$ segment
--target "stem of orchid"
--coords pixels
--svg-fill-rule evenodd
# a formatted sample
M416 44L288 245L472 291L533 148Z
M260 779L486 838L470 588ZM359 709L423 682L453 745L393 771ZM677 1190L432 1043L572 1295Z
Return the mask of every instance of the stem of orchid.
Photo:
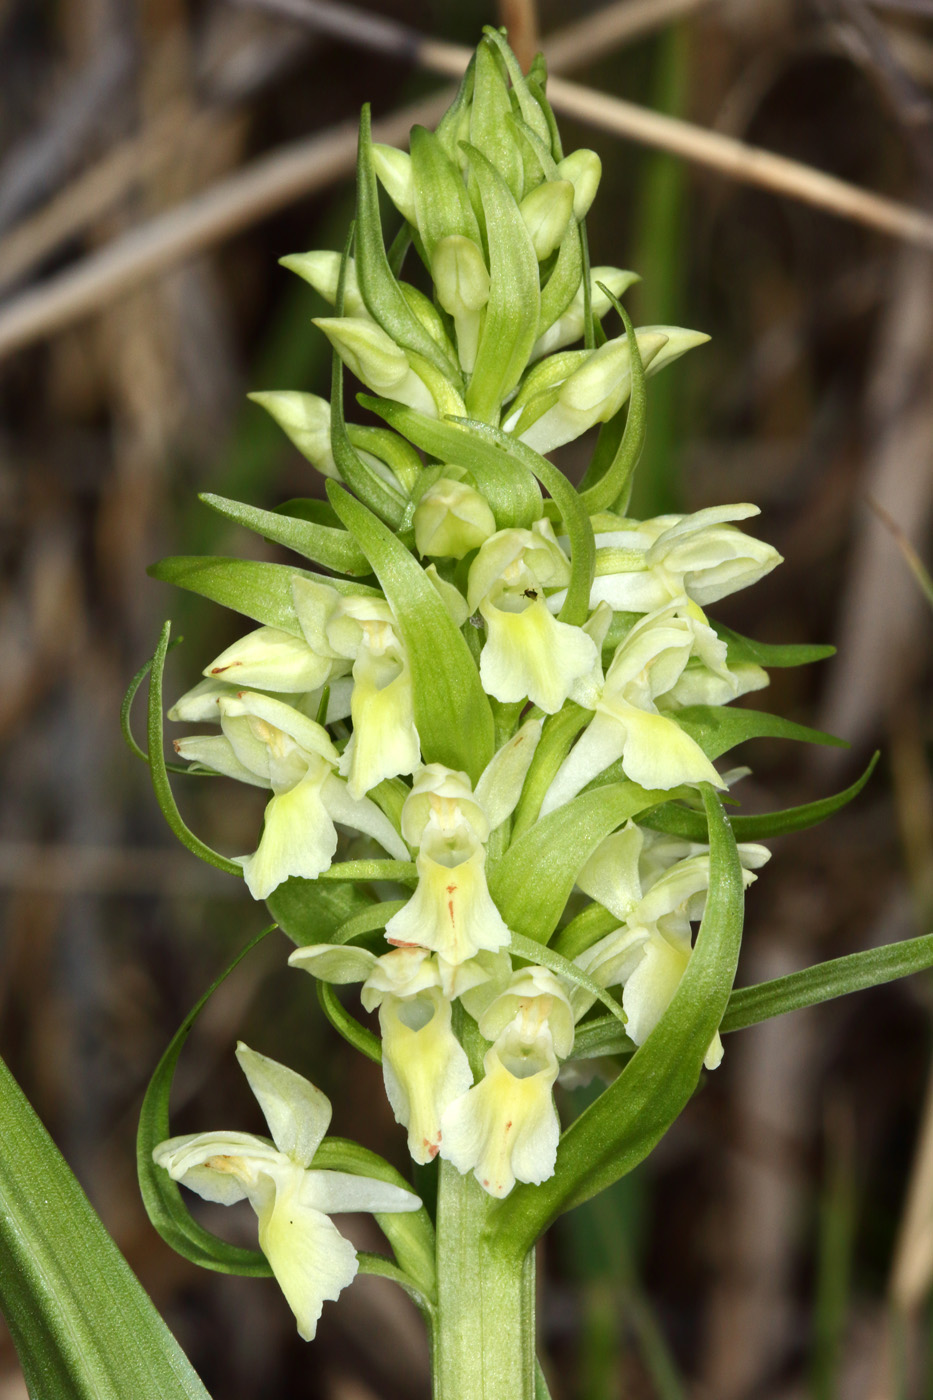
M497 1204L480 1186L471 1174L463 1177L451 1163L440 1162L437 1223L438 1304L434 1334L434 1400L533 1400L535 1391L534 1253L518 1262L491 1246L488 1219Z

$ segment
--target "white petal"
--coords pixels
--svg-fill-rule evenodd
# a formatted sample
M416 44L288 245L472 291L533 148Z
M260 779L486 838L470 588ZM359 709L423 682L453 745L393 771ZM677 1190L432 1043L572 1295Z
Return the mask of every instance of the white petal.
M306 1079L289 1068L250 1049L239 1041L236 1052L238 1061L261 1108L277 1148L303 1168L309 1165L328 1128L332 1114L330 1102L324 1094Z
M452 1032L450 1004L436 987L413 998L401 999L390 996L383 1001L379 1014L383 1043L383 1070L386 1092L397 1121L408 1129L408 1147L414 1160L422 1164L429 1162L437 1155L441 1139L441 1119L446 1107L470 1087L473 1077L466 1054Z
M259 1243L271 1266L281 1289L297 1320L299 1334L306 1340L313 1340L324 1301L335 1300L356 1275L358 1267L355 1250L325 1215L304 1202L305 1182L313 1175L295 1167L293 1175L282 1175L276 1182L270 1202L260 1210Z
M355 798L350 794L348 784L334 774L326 780L323 790L324 803L334 821L352 827L376 840L392 858L403 861L410 860L410 850L389 819L373 801L365 797Z
M297 948L288 958L289 965L304 970L320 980L337 985L346 985L365 981L380 961L374 954L362 948L346 945L316 944Z
M542 598L538 597L520 613L505 611L486 599L479 607L487 623L487 638L481 654L480 675L485 691L502 702L509 703L528 699L547 713L554 713L562 707L577 680L588 674L599 659L595 643L582 629L560 622L552 616Z
M266 809L264 830L256 854L239 858L248 888L255 899L265 899L280 884L292 876L314 879L330 866L337 844L337 833L322 800L321 787L328 773L310 775L288 792L273 796Z
M270 787L270 779L258 775L240 762L227 735L197 735L174 741L175 751L184 761L198 763L219 773L254 786L266 789Z
M325 1170L313 1170L308 1172L301 1199L327 1215L354 1212L383 1213L401 1213L419 1210L422 1201L415 1193L394 1184L370 1177L344 1172Z
M497 751L479 779L475 795L488 817L490 829L494 830L513 812L519 800L526 775L541 736L543 721L532 719L522 725L510 741Z

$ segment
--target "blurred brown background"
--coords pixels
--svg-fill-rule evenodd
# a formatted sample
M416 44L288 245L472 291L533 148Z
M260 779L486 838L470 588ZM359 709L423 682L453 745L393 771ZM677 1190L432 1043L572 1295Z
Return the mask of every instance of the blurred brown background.
M234 618L146 579L145 565L165 553L262 551L195 502L202 489L266 505L315 490L310 470L244 394L249 388L327 389L328 357L308 318L323 311L313 292L275 264L287 252L341 246L351 209L352 122L365 99L385 118L442 87L411 34L470 46L486 22L509 22L516 45L598 14L553 47L573 81L793 160L920 211L930 208L933 164L933 5L926 0L624 0L609 7L380 0L364 14L346 7L242 3L231 0L0 0L0 515L4 566L0 610L0 880L6 932L0 951L0 1048L215 1396L411 1400L427 1396L427 1357L416 1316L391 1284L363 1279L326 1311L316 1344L302 1345L273 1284L206 1275L174 1257L149 1228L135 1190L133 1142L140 1097L163 1046L201 990L264 920L240 886L175 848L158 815L145 768L124 749L117 720L122 693L170 614L187 642L170 660L166 691L177 695L243 626ZM933 482L933 222L871 204L854 219L645 146L584 116L562 120L565 147L594 146L606 173L589 226L592 260L637 268L645 281L628 299L641 322L673 321L710 331L713 343L653 382L637 514L751 499L763 507L758 530L787 556L784 568L716 614L762 640L834 641L840 655L806 671L773 673L770 707L850 738L850 753L755 745L744 801L762 809L810 800L851 782L877 746L883 760L863 797L826 827L774 843L775 858L751 893L742 983L930 929L933 889L928 610L892 539L865 504L878 500L927 557ZM924 1109L933 1004L928 976L730 1036L724 1061L653 1158L627 1182L558 1226L542 1250L541 1332L555 1399L886 1400L933 1395L928 1308L933 1259L933 1161L913 1166ZM402 1138L384 1103L378 1072L344 1056L273 936L234 976L206 1013L179 1070L177 1129L261 1126L231 1057L237 1036L307 1073L335 1099L335 1127L401 1162ZM190 824L225 852L251 850L262 807L258 793L193 782L179 791ZM0 1340L0 1398L26 1395L6 1334ZM813 179L798 168L789 185L806 193ZM706 141L702 160L727 159Z

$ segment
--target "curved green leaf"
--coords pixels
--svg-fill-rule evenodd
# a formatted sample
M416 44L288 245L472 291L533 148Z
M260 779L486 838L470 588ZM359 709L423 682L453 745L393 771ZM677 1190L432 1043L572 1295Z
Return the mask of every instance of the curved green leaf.
M632 1056L637 1047L625 1033L620 1031L619 1023L614 1016L602 1016L585 1022L577 1027L571 1059L578 1060L620 1055Z
M171 622L165 622L151 667L148 710L148 747L150 775L160 810L176 838L197 857L229 874L243 878L243 871L240 865L215 851L191 832L181 817L170 786L163 749L163 670L169 643Z
M4 1063L0 1059L0 1115L2 1150L0 1154L0 1307L18 1353L30 1395L45 1400L122 1400L158 1396L160 1400L209 1400L206 1390L91 1206L82 1189Z
M444 352L413 312L391 270L385 248L380 218L377 180L373 162L370 109L368 103L361 110L357 171L357 202L356 269L362 296L370 313L383 329L398 345L423 357L451 382L460 384L460 369Z
M292 582L295 577L303 577L329 586L344 595L357 594L378 597L378 591L364 584L277 564L217 556L171 556L151 565L147 571L152 577L196 593L246 616L261 624L279 629L299 638L303 636L292 598Z
M235 957L200 999L182 1023L160 1060L146 1091L141 1109L137 1138L137 1168L142 1199L151 1222L162 1238L178 1253L195 1264L215 1271L255 1277L271 1276L272 1271L264 1255L259 1251L230 1245L199 1225L187 1209L179 1186L164 1169L158 1168L152 1158L153 1148L170 1137L169 1100L176 1066L186 1040L197 1018L211 996L248 953L276 927L272 924L252 939Z
M150 657L135 675L130 682L121 705L120 721L122 735L127 746L134 755L148 765L150 756L138 745L132 732L131 717L132 707L141 683L150 672L153 662ZM169 762L165 764L167 771L186 776L218 776L205 769L200 769L196 766ZM180 644L183 638L179 637L170 641L167 651L170 651Z
M542 802L574 740L591 718L591 713L569 700L558 712L546 718L540 739L528 770L513 820L511 838L513 843L531 827L537 819Z
M712 624L718 636L727 643L727 660L730 665L753 663L766 668L787 668L814 663L832 657L837 652L833 645L813 644L772 644L759 642L745 637L718 622Z
M326 1017L332 1026L345 1041L369 1059L378 1064L382 1064L382 1050L380 1038L358 1021L341 1003L333 986L322 981L316 981L316 988L319 1001Z
M933 933L867 950L824 962L771 981L735 990L732 995L721 1028L723 1032L737 1031L770 1018L895 980L933 967Z
M291 515L268 511L209 493L202 493L198 499L222 516L325 567L347 575L364 576L371 572L368 560L346 530L333 528Z
M729 706L706 706L698 705L671 712L671 716L700 746L708 758L714 759L741 743L754 738L775 738L845 748L849 747L847 741L823 732L766 712Z
M779 811L747 816L737 815L729 817L737 841L759 841L810 828L822 822L853 800L866 785L881 755L877 751L861 776L847 788L829 797ZM666 804L655 812L646 814L640 819L643 826L694 841L706 841L706 820L700 813L675 804Z
M541 493L533 475L523 466L507 458L497 444L480 439L470 429L452 419L438 420L390 400L360 394L359 403L382 417L418 447L444 462L454 463L470 472L493 512L499 528L527 528L543 514Z
M424 570L395 535L358 501L333 483L328 483L328 493L335 510L364 550L392 608L408 656L413 685L414 716L424 759L467 772L475 784L494 752L494 723L491 708L466 642Z
M711 877L709 895L693 953L675 995L657 1026L625 1066L618 1078L562 1135L555 1174L539 1186L518 1185L495 1214L493 1227L500 1243L512 1256L520 1259L555 1217L604 1189L643 1160L662 1137L694 1093L708 1047L723 1018L734 979L740 946L744 908L742 872L734 838L717 796L708 785L703 785L711 848Z
M590 517L579 494L564 474L544 457L509 434L492 425L469 420L453 419L462 424L476 437L496 444L505 456L531 473L547 490L559 511L570 543L571 575L566 597L559 614L559 620L575 625L583 625L589 614L589 598L595 572L595 541Z
M513 931L541 943L547 943L560 918L580 870L604 838L630 818L657 802L659 794L627 781L604 786L582 794L538 821L505 851L500 859L489 864L488 887L505 922Z

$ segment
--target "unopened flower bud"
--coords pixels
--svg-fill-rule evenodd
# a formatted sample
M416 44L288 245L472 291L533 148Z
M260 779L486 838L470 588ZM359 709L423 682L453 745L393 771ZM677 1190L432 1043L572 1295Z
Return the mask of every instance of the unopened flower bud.
M323 475L339 479L339 474L331 450L331 421L330 404L318 395L289 391L253 392L247 396L266 410L279 425L302 455Z
M574 209L574 188L570 180L545 181L531 191L522 201L520 209L539 261L548 257L561 242Z
M374 143L372 149L374 167L377 176L396 208L409 223L417 226L414 185L411 156L406 152L386 144Z
M573 186L573 215L578 220L582 220L586 215L594 199L600 182L602 168L599 156L593 150L581 148L567 155L557 166L558 176L563 180L571 182Z
M421 379L411 368L406 354L376 322L356 317L315 318L314 322L326 335L350 371L377 394L385 395L434 417L437 412L435 401Z
M280 259L280 264L304 279L333 307L336 303L342 259L341 253L325 250L319 250L300 254L288 255ZM354 260L350 257L347 261L344 289L344 311L346 315L367 318L369 314L359 287Z
M489 538L496 530L495 518L487 502L479 492L462 482L443 477L425 491L414 514L415 539L420 554L435 557L462 558Z

